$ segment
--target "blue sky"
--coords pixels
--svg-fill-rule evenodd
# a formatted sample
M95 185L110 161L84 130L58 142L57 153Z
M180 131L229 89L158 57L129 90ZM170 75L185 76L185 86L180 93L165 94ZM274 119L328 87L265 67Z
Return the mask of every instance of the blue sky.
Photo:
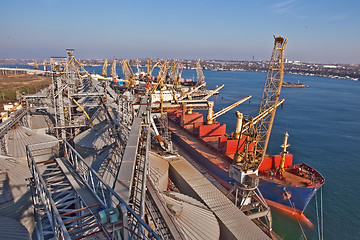
M65 56L65 48L74 48L76 56L83 59L88 58L182 58L249 60L270 60L273 43L273 34L279 34L289 39L286 49L286 58L306 62L337 63L353 63L360 64L360 1L338 0L296 0L210 1L170 1L126 1L40 0L5 0L1 2L0 15L0 58L48 58L52 56Z

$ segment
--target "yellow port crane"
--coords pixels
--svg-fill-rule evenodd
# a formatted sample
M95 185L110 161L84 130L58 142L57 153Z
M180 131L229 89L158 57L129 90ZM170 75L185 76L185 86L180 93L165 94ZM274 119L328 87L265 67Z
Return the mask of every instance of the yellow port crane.
M102 69L102 75L106 77L107 75L107 71L108 63L106 58Z
M285 46L288 40L279 36L274 36L275 41L272 55L266 78L258 117L258 121L253 119L252 122L253 128L248 128L248 132L244 134L252 136L255 144L255 149L252 154L249 155L248 159L243 160L246 169L257 170L264 158L268 144L274 120L277 106L279 106L284 101L279 99L280 94L283 81L284 69L284 56Z
M133 72L129 62L127 59L123 59L121 64L122 66L122 70L125 77L127 87L132 87L134 85L135 81L135 74Z
M62 72L65 73L67 71L68 67L73 65L76 63L80 69L84 71L86 75L89 75L90 77L90 74L84 67L80 61L81 60L76 59L73 55L68 62L67 62L65 67ZM79 72L78 68L74 69L78 72ZM74 67L76 66L72 66ZM51 59L52 61L52 58Z
M157 82L153 87L150 92L150 95L156 94L155 92L159 87L159 93L160 107L160 111L161 117L163 114L163 87L166 80L167 72L168 69L167 64L167 60L165 60L162 65L159 72L157 79Z
M197 81L197 85L199 85L205 82L205 76L204 76L200 62L200 59L199 59L196 64Z
M279 99L283 81L284 69L284 52L287 39L283 37L274 35L274 46L266 78L258 116L254 118L243 120L243 124L239 123L241 129L240 132L237 125L237 131L245 134L246 138L244 142L244 151L240 153L241 145L240 147L241 136L239 138L232 165L230 166L229 173L230 178L234 179L234 184L228 195L235 191L235 204L247 214L251 219L258 218L256 219L264 218L267 225L270 231L272 230L272 218L270 210L258 188L259 182L258 169L264 158L272 128L277 107L284 101ZM242 114L240 113L237 120L242 119Z

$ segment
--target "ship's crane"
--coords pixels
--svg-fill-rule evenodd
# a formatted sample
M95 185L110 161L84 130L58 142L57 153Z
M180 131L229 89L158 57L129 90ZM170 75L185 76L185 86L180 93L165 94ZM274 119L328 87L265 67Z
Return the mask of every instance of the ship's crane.
M205 77L203 73L202 68L200 64L200 59L199 59L196 64L197 81L197 85L200 85L205 82Z
M186 93L177 100L182 100L186 98L187 96L190 100L191 96L191 94L195 92L202 87L206 85L206 84L204 81L203 83L197 86L193 89L190 91Z
M284 149L283 150L281 153L281 159L279 167L279 172L283 173L284 172L285 172L284 166L285 162L285 159L289 152L287 151L287 147L291 146L290 145L289 143L288 145L288 139L289 135L286 131L284 139L284 143L280 146Z
M239 139L240 135L245 133L248 132L250 127L254 125L263 118L267 116L269 114L276 108L282 104L283 104L284 100L285 99L281 99L276 105L271 107L265 111L261 113L255 117L248 120L244 120L246 121L243 125L243 114L237 111L236 112L237 121L236 125L235 134L234 138ZM240 148L242 147L240 146L239 146Z
M272 229L272 219L270 210L258 188L259 182L258 169L263 160L265 155L275 115L276 109L283 101L278 99L280 94L283 81L284 69L284 52L287 39L280 36L274 36L274 47L266 78L258 117L243 121L245 122L241 127L246 137L244 149L244 152L240 152L240 142L241 138L239 138L237 148L232 165L230 167L229 173L230 177L234 179L234 185L228 194L236 190L235 199L235 204L247 214L251 219L258 218L264 218L270 230ZM238 114L241 119L243 114Z
M223 88L224 86L224 84L220 86L210 92L204 97L203 96L202 100L206 100L212 96L213 95L219 92L219 90Z
M107 75L107 71L108 63L106 58L102 69L102 75L106 77Z
M215 113L214 112L213 110L214 102L210 101L208 103L209 108L208 109L207 119L206 124L211 125L209 124L213 124L214 120L218 117L222 115L235 107L246 101L252 97L251 95L249 96L244 98L223 109Z

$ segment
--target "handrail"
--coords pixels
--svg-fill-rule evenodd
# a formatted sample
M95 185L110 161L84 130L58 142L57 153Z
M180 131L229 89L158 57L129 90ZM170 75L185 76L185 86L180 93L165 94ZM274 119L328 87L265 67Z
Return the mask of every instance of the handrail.
M131 225L138 228L140 225L148 231L148 238L153 239L161 239L134 211L113 189L108 186L97 172L89 166L77 151L65 140L63 140L66 160L74 167L76 171L81 177L86 182L84 182L98 199L104 206L110 207L114 202L114 200L118 201L117 205L120 204L124 205L129 213L131 214L136 223ZM141 231L135 232L135 229L132 230L134 234L139 234L143 232ZM111 194L111 202L108 201L110 197L106 194ZM98 190L100 190L100 196L98 191Z
M40 197L42 202L44 203L47 214L50 218L50 224L55 234L54 239L71 239L69 234L64 223L48 190L45 182L41 175L39 174L39 170L31 152L29 145L26 146L27 153L27 157L28 165L34 181L35 186L40 192Z

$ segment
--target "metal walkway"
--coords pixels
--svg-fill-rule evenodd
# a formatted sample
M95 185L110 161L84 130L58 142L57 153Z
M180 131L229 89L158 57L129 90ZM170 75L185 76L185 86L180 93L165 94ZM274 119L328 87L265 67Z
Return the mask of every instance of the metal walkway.
M27 157L30 170L32 175L31 182L32 195L35 208L35 215L37 222L37 231L39 239L80 239L84 238L97 239L160 239L156 233L120 198L82 158L67 141L58 141L59 147L59 151L54 152L53 149L46 148L44 144L39 144L27 146ZM52 156L44 160L45 156Z

